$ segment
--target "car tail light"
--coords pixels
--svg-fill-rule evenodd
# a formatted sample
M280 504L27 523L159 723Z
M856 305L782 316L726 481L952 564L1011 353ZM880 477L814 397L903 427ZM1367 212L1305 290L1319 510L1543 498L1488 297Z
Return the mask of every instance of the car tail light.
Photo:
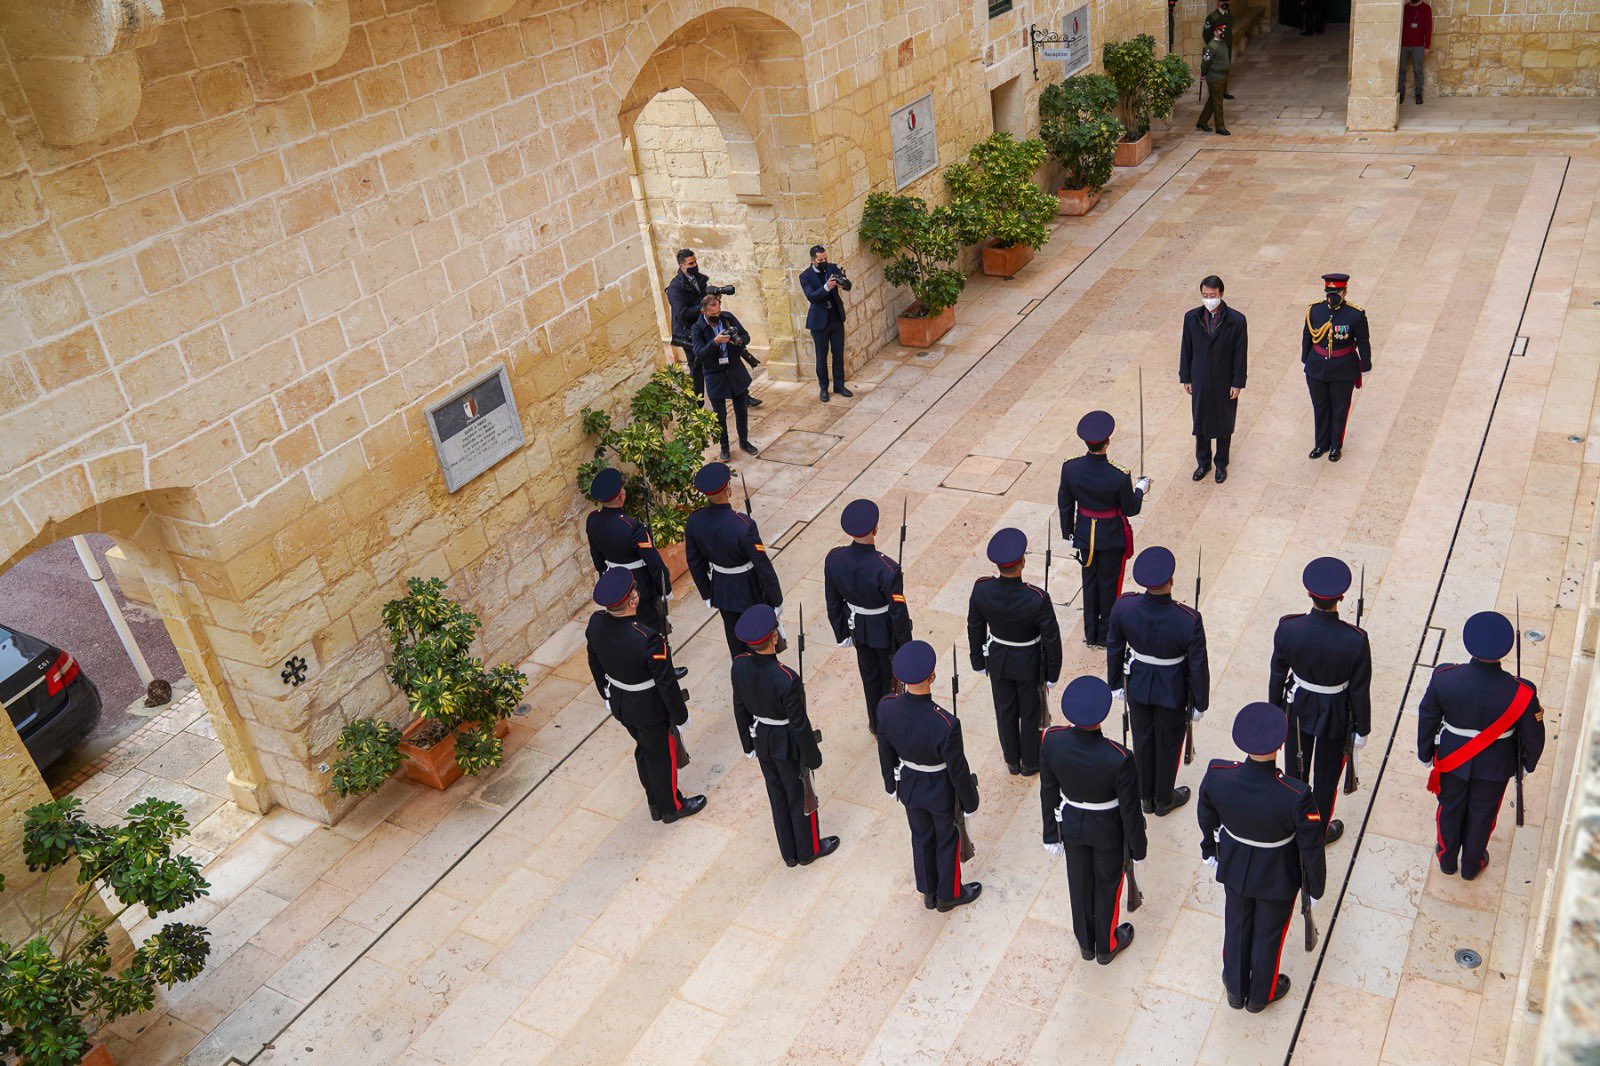
M75 680L79 673L79 665L69 653L62 651L46 673L47 694L51 696L57 695Z

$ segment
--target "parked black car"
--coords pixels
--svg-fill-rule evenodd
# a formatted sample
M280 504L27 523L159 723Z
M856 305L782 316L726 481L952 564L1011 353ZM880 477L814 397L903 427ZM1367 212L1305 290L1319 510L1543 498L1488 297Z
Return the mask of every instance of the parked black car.
M0 700L39 769L44 769L71 750L91 732L101 716L101 701L98 691L71 654L44 641L0 624Z

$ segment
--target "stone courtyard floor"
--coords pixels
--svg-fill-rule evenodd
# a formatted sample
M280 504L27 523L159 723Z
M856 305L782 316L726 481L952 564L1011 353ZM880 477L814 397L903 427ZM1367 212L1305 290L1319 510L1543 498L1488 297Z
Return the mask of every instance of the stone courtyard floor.
M1194 133L1191 99L1143 168L1120 172L1092 215L1062 222L1048 248L1014 281L973 278L952 333L928 353L887 347L857 373L855 400L818 406L810 384L767 383L752 434L767 456L742 464L795 621L805 603L811 716L824 732L821 829L844 839L836 857L793 871L778 859L759 770L738 757L721 629L680 585L676 646L695 698L683 790L710 797L703 815L667 828L648 820L624 732L608 720L588 678L576 619L528 663L531 714L515 720L505 767L439 794L394 781L332 828L277 811L249 827L206 867L213 894L190 911L213 930L212 968L109 1036L124 1066L177 1062L613 1063L892 1062L1342 1063L1533 1062L1539 929L1577 735L1561 719L1588 673L1572 652L1600 463L1594 408L1600 316L1600 152L1594 132L1472 133L1470 102L1452 101L1459 125L1417 133L1345 135L1334 121L1343 55L1278 31L1242 65L1229 140ZM1357 794L1340 801L1347 837L1331 848L1318 951L1285 950L1291 997L1258 1016L1227 1009L1219 977L1222 893L1202 870L1192 812L1152 821L1136 944L1111 967L1082 964L1073 947L1062 863L1042 853L1035 780L1008 777L998 755L986 685L965 669L960 713L984 802L972 821L983 899L948 916L925 911L911 881L906 821L881 786L851 655L827 639L820 574L844 502L861 495L881 502L890 550L901 499L908 500L907 587L918 636L946 649L961 636L965 600L991 530L1011 523L1030 533L1036 582L1061 459L1077 453L1075 421L1096 406L1118 415L1114 458L1138 464L1136 376L1144 370L1145 467L1155 482L1135 537L1174 549L1188 590L1202 549L1214 698L1180 782L1197 785L1208 757L1231 756L1231 712L1264 694L1272 628L1280 614L1304 609L1298 574L1309 557L1333 553L1364 567L1375 657L1374 724ZM1553 740L1529 785L1523 829L1502 816L1485 876L1469 884L1431 870L1432 808L1414 752L1414 709L1431 663L1460 657L1459 624L1473 610L1519 603L1525 628L1548 636L1525 647L1525 672L1539 683ZM1193 484L1187 406L1175 375L1179 319L1213 271L1250 321L1254 357L1227 485ZM1375 367L1355 406L1343 463L1307 462L1311 418L1297 359L1303 309L1332 269L1345 270L1374 327ZM1059 556L1049 580L1066 636L1067 677L1104 668L1081 642L1075 568ZM1476 970L1452 961L1458 947L1483 956Z

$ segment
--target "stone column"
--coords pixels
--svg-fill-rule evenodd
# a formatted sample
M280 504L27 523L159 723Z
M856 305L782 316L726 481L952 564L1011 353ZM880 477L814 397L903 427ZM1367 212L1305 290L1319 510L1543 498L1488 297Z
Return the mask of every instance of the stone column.
M1397 128L1399 105L1396 88L1398 74L1402 0L1352 0L1350 62L1347 128L1352 131L1391 131Z

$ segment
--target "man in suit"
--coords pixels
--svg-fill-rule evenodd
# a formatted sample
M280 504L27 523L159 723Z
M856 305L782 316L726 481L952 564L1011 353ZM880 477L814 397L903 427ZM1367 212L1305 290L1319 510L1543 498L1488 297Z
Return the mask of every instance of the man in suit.
M694 478L695 489L706 497L707 503L692 513L686 521L684 542L689 573L706 605L721 612L727 646L735 658L748 650L736 632L738 618L749 607L761 602L780 610L783 600L780 583L754 519L731 507L731 471L721 462L704 465Z
M1215 481L1220 484L1226 481L1231 439L1235 426L1237 401L1246 384L1248 339L1245 315L1225 304L1223 280L1213 274L1201 282L1202 305L1184 314L1180 353L1179 380L1190 397L1197 466L1192 479L1202 481L1215 462Z
M691 338L703 374L706 394L716 409L720 431L720 459L727 460L730 456L726 406L732 401L740 449L752 456L760 454L758 448L749 440L747 407L752 380L745 363L755 366L759 363L748 351L749 334L733 314L722 310L720 296L710 295L703 298L701 316L692 329Z
M684 248L676 253L678 269L665 289L671 324L672 344L683 351L690 370L696 395L704 398L703 373L691 340L691 332L700 314L700 302L707 293L708 279L699 272L695 250Z
M834 638L840 647L854 647L866 705L869 733L877 734L877 704L892 690L892 659L895 651L912 639L912 624L906 602L900 564L876 549L875 542L880 510L874 502L858 498L845 507L840 518L843 530L852 540L851 544L835 548L827 555L824 570L825 603Z
M848 291L853 287L842 268L827 261L826 247L817 244L810 249L811 265L800 272L799 281L809 303L806 326L813 336L820 401L826 403L830 401L829 352L832 356L832 391L846 398L854 395L845 385L844 349L845 345L845 308L839 290Z
M1058 508L1063 536L1072 543L1082 570L1084 641L1090 647L1105 647L1111 609L1121 590L1126 563L1133 553L1133 537L1128 517L1138 515L1151 480L1141 475L1136 482L1127 469L1109 460L1107 450L1116 422L1106 411L1091 411L1078 422L1077 434L1086 444L1087 453L1063 463L1058 491Z

